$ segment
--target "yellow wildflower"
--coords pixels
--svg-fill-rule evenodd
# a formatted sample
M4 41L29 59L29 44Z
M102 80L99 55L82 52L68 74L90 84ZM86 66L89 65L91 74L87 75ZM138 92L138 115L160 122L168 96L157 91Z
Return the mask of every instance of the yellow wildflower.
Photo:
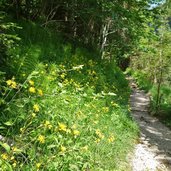
M12 83L12 80L7 80L6 82L9 87Z
M3 153L1 156L3 160L7 160L8 158L8 157L7 153Z
M16 147L12 147L12 151L15 152L18 150Z
M63 153L66 151L66 147L62 146L61 145L60 151Z
M41 144L45 143L45 136L41 135L39 135L37 140L41 143L43 143Z
M15 159L13 155L10 159L10 160L14 160Z
M17 83L15 81L11 80L7 80L6 82L8 86L10 86L12 88L17 88Z
M17 88L17 83L14 81L12 81L11 88Z
M109 113L109 108L107 107L103 107L102 110L107 113L108 111Z
M65 73L63 73L60 75L63 80L65 77Z
M32 86L34 86L34 81L30 80L29 79L29 84Z
M59 127L59 130L62 131L66 132L67 130L67 126L66 125L62 123L58 123Z
M29 90L30 93L35 93L36 91L34 87L30 87Z
M108 139L108 142L111 143L115 140L114 136L110 136Z
M37 115L34 113L32 113L32 117L35 117Z
M42 96L43 96L43 91L40 89L37 90L39 95Z
M99 143L100 141L99 137L98 139L95 140L96 143Z
M15 160L14 163L11 165L15 168L17 164Z
M104 136L99 129L96 130L96 134L99 138L103 139L104 137Z
M26 128L20 128L20 132L23 133L24 133L25 129Z
M45 121L44 125L46 128L51 129L52 127L52 126L49 121Z
M38 170L41 166L41 163L36 163L36 167Z
M81 133L77 130L73 130L73 134L76 136L77 136Z
M87 145L81 148L82 151L87 151L88 150L88 146Z
M33 107L33 108L35 112L39 112L40 108L39 110L39 105L37 104L36 103Z
M44 126L46 127L51 123L49 121L45 121L45 122Z

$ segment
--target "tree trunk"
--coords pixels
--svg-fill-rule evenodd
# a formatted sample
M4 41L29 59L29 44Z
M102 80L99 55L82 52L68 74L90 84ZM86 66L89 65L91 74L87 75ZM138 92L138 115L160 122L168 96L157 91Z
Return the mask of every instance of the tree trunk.
M111 19L108 18L103 26L102 35L102 40L100 52L101 52L101 59L104 59L105 47L107 42L107 38L111 23Z

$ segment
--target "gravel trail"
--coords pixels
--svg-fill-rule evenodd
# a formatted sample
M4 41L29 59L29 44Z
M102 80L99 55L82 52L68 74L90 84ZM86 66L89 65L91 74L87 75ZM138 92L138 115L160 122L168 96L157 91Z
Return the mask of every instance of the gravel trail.
M130 98L130 102L132 114L133 119L137 122L140 128L140 137L139 142L135 147L134 154L133 154L131 166L132 166L132 171L171 171L171 130L164 125L156 118L148 114L149 105L150 101L149 96L144 93L144 91L138 89L134 83L132 83L132 93Z

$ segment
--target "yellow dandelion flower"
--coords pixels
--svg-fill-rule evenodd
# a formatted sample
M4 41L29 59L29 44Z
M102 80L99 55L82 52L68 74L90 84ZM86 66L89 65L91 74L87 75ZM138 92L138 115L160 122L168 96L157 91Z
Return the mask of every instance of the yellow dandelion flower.
M39 135L37 140L41 143L43 143L41 144L45 143L45 136L41 135Z
M39 112L40 108L39 110L39 105L37 104L36 103L33 107L33 108L35 112Z
M43 91L40 89L37 90L39 95L42 96L43 96Z
M67 126L66 125L62 123L58 123L59 129L61 131L62 131L66 132L67 130Z
M75 136L77 136L81 133L77 130L73 130L74 137Z
M29 84L32 86L34 86L34 81L30 80L29 79Z
M3 153L2 155L1 153L1 156L3 160L7 160L8 158L8 157L7 153Z
M30 93L35 93L36 91L34 87L30 87L29 90Z
M60 150L62 153L66 152L66 147L62 146L61 146Z

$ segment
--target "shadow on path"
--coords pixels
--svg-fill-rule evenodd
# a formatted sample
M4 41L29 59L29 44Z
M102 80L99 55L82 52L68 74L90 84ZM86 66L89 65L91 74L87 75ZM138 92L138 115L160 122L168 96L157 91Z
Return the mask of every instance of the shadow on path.
M154 155L155 160L156 160L165 165L167 169L163 169L166 170L171 171L171 130L161 123L158 119L154 117L149 115L148 111L150 102L149 96L145 94L143 90L139 90L135 87L132 87L132 93L130 98L130 102L132 114L133 119L136 121L140 128L141 135L140 140L140 144L145 144L145 145L148 149L148 151L152 152Z

